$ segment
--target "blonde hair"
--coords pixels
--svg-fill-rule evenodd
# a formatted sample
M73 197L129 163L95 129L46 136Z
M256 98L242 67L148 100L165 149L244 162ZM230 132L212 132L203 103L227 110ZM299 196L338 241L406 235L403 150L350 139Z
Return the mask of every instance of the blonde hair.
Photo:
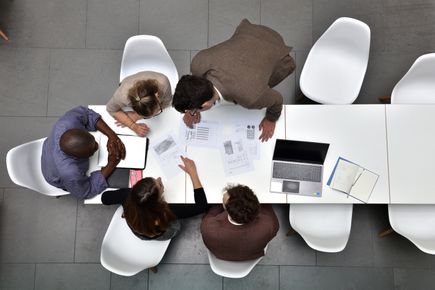
M135 82L133 86L129 89L128 93L128 97L131 103L133 110L140 115L147 117L152 117L154 113L159 107L159 101L156 95L158 92L158 84L157 80L153 79L146 80L140 80Z

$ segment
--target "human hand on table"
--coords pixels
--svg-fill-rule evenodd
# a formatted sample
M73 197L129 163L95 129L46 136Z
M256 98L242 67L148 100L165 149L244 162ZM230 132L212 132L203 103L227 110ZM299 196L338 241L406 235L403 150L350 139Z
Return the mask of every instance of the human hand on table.
M193 124L199 123L201 119L201 114L199 111L192 114L190 112L186 112L183 117L183 120L187 127L192 128L193 128Z
M118 159L125 159L125 154L126 154L125 150L125 146L118 136L116 134L111 136L110 136L107 143L107 148L109 155L109 159L111 154L114 155L113 158Z
M144 137L149 133L150 129L146 124L140 123L133 123L130 127L130 129L134 131L138 136L143 137Z
M259 135L259 139L263 142L267 141L273 136L276 124L276 122L270 121L265 118L263 118L259 125L259 129L262 131L260 137Z

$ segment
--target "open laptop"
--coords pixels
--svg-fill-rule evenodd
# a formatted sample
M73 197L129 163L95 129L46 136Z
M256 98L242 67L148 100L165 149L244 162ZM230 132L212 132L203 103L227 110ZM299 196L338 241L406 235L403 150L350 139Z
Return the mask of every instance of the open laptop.
M273 156L270 191L273 192L312 196L321 196L323 171L323 165L330 144L299 141L277 139Z

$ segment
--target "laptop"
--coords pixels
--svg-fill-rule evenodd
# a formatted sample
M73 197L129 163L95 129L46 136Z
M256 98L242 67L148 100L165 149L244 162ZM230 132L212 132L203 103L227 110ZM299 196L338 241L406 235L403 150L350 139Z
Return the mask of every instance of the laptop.
M283 193L310 196L321 196L323 173L323 165L330 144L290 140L277 139L274 151L272 163L272 170L270 188L271 192Z

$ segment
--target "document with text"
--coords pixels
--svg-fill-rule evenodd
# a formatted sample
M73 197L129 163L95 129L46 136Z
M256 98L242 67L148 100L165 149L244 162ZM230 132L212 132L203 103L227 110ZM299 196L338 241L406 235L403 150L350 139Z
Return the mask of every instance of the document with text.
M204 120L199 123L193 125L193 128L190 128L185 125L184 122L180 122L180 138L185 145L201 146L208 147L217 147L220 136L222 129L221 124L216 121L210 121Z
M252 161L249 157L245 143L242 137L235 135L231 135L223 138L220 144L220 149L222 154L224 165L225 172L227 176L231 176L253 171L254 167Z

